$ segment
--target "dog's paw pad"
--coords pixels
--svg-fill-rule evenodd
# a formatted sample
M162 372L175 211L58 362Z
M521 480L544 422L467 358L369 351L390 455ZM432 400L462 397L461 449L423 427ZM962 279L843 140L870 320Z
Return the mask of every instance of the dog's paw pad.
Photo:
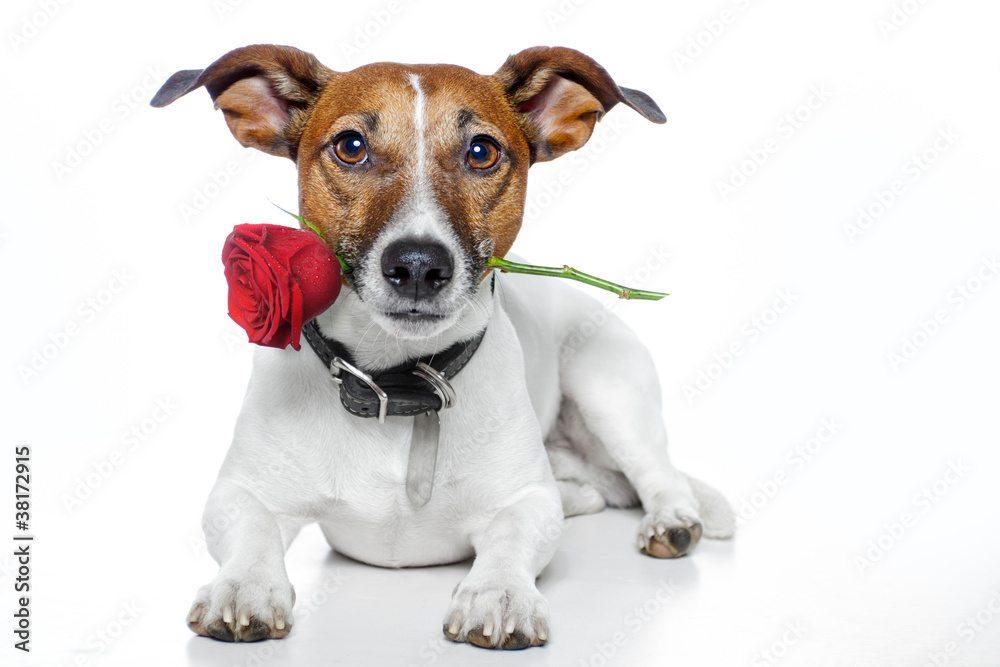
M269 586L263 586L255 581L241 583L229 578L220 578L200 590L188 617L188 624L192 631L200 635L230 642L249 642L286 637L292 628L291 611L294 602L294 591L288 582L275 582Z
M209 624L206 628L207 632L207 636L217 639L221 641L233 642L237 641L237 636L232 627L220 618Z
M484 648L514 650L545 644L548 638L547 603L534 587L515 587L489 586L478 588L462 585L456 591L443 628L444 635L451 641L468 643Z
M470 643L483 648L493 648L492 637L484 635L482 627L477 629L474 629L468 632L467 637L467 641Z
M203 636L210 637L212 636L205 625L203 624L204 610L204 605L196 602L193 606L189 614L188 620L188 624L191 630L197 634Z
M703 534L702 524L696 519L684 516L670 516L661 514L655 515L650 514L645 517L640 528L638 543L639 550L644 554L658 558L676 558L686 554L697 545Z

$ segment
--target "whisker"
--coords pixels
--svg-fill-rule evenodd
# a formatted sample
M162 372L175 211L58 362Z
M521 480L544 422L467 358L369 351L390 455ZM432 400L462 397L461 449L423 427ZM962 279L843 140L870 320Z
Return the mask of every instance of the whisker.
M354 353L354 357L356 358L363 342L368 333L376 324L373 319L366 328L362 334L355 348ZM376 332L376 341L377 339L378 333Z
M496 283L495 284L498 292L498 296L505 309L507 308L507 296L505 293L504 280L501 279L501 276L498 271L495 275L497 275Z

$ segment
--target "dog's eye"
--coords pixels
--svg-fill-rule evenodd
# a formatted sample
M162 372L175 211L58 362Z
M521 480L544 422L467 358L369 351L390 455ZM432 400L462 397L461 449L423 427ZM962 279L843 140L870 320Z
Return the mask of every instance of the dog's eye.
M355 132L347 132L336 139L333 145L333 151L336 157L343 162L349 165L356 165L364 163L368 157L366 144L362 136Z
M488 169L494 166L498 162L500 155L500 149L492 140L486 137L475 137L471 143L466 157L466 161L469 166L475 169Z

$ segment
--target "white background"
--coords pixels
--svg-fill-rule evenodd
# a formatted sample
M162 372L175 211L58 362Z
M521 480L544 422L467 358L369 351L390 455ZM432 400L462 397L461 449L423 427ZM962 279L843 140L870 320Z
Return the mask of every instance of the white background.
M898 2L895 27L893 0L714 2L403 2L391 16L385 0L343 3L188 0L166 3L8 0L3 9L0 270L3 282L2 442L5 450L0 559L2 663L49 665L653 665L1000 665L1000 546L998 448L1000 282L987 262L998 259L999 5L989 1ZM226 450L250 368L251 349L226 313L220 249L234 223L290 221L267 201L295 207L295 172L290 161L241 151L202 90L158 111L146 105L166 74L207 65L233 47L262 42L296 45L338 71L378 60L455 63L489 74L512 52L538 43L572 46L596 58L620 84L650 93L670 119L665 126L650 125L624 106L612 110L585 151L535 168L527 201L538 210L525 224L515 250L537 263L566 264L672 294L664 302L613 304L652 349L663 384L673 459L683 469L716 484L744 513L743 525L730 543L704 541L690 557L666 563L635 552L636 510L576 518L539 586L552 604L552 637L548 647L503 655L442 641L440 624L452 588L469 564L398 572L368 567L331 554L316 531L305 531L287 558L299 600L297 629L283 642L233 646L193 636L184 623L191 598L216 568L200 542L200 511ZM13 645L13 448L23 442L32 446L32 654L23 655ZM736 169L751 175L726 198L718 190ZM880 214L851 238L860 207ZM812 442L826 419L836 424L834 436ZM173 406L161 424L152 420L159 400ZM769 309L782 292L793 302L780 314ZM143 440L122 440L135 427Z

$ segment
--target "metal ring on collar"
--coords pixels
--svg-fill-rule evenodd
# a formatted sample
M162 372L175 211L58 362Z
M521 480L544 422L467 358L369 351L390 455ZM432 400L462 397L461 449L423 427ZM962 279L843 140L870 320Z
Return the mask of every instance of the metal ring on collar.
M447 378L438 371L424 362L418 362L411 373L427 381L433 388L435 392L441 400L443 410L452 407L455 403L457 399L457 395Z

